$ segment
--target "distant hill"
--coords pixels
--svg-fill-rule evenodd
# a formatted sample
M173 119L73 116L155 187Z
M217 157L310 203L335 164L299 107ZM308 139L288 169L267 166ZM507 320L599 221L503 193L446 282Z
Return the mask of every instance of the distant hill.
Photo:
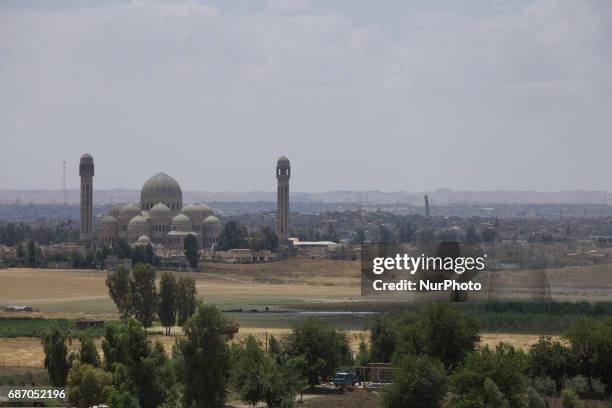
M463 204L579 204L612 204L612 193L601 191L588 191L578 190L551 192L498 190L494 191L459 191L448 189L440 189L432 191L415 193L402 191L394 192L366 191L335 191L316 193L305 193L297 192L291 193L291 201L303 203L347 203L390 204L399 203L423 206L423 195L428 194L432 205ZM183 198L185 202L276 202L276 193L264 191L236 192L228 192L184 191ZM63 202L63 194L61 190L5 190L0 190L0 204L22 203L50 204ZM114 189L94 191L94 204L100 205L123 202L139 202L140 190ZM68 204L79 204L79 190L68 190Z

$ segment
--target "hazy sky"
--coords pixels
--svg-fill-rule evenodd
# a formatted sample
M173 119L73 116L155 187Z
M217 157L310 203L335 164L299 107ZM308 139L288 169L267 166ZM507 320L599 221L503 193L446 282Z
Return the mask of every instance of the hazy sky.
M612 191L612 0L564 0L390 1L322 0L126 1L0 0L0 188L60 188L63 159L68 161L68 187L77 187L76 168L80 154L87 151L95 157L97 188L139 188L148 177L161 170L173 175L186 190L234 191L275 190L274 168L277 157L284 153L293 161L293 191L362 190L498 189L599 189Z

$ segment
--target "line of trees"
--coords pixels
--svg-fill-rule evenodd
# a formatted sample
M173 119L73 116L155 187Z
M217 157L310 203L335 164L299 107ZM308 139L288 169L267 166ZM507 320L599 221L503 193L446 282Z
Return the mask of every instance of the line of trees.
M543 336L525 352L505 343L500 343L493 350L487 346L477 347L479 339L479 329L477 321L450 304L439 303L428 305L422 315L405 315L400 317L376 319L370 327L370 344L362 341L356 359L357 364L364 365L370 362L390 362L395 369L393 376L395 382L383 390L385 408L414 407L438 407L444 402L445 407L510 407L514 408L545 407L546 403L534 386L549 380L553 385L553 392L569 401L577 400L577 396L567 389L568 381L579 375L586 378L588 395L594 395L594 379L605 386L604 393L612 394L612 319L604 321L582 320L575 322L563 335L563 342Z
M169 357L160 342L150 342L144 327L131 317L126 323L107 324L102 342L103 359L99 355L92 338L82 337L79 353L68 353L69 334L58 328L51 329L42 339L46 355L45 364L53 385L68 388L68 398L73 406L84 407L105 403L113 408L194 407L219 408L224 407L230 388L245 402L253 405L263 401L270 408L292 408L296 397L308 384L313 385L330 376L339 365L352 363L347 335L326 323L312 318L304 320L294 327L291 335L282 342L271 336L267 350L251 335L239 343L229 345L230 341L238 331L238 326L221 313L216 307L199 303L196 312L184 323L185 336L177 340Z
M233 220L224 224L217 243L215 249L221 251L226 251L232 249L244 249L248 248L254 250L265 250L276 251L278 248L278 238L276 234L270 227L264 226L258 230L250 232L245 226Z
M0 224L0 244L13 247L28 240L33 240L41 245L45 245L62 242L77 242L79 239L79 231L75 222L69 221L58 223L54 225L38 225L32 226L22 222L14 223Z
M165 329L166 334L170 334L171 327L175 325L184 326L189 318L195 312L197 303L196 299L197 291L194 278L186 276L177 279L174 275L168 272L162 274L158 288L156 282L156 270L152 265L143 263L135 265L131 270L121 267L107 275L106 284L109 291L109 295L114 302L122 316L125 323L131 315L146 328L151 327L154 321L158 320Z

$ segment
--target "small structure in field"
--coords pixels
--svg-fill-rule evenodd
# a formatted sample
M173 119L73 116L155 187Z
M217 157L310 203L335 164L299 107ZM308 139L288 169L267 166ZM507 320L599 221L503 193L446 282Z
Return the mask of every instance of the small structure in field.
M77 329L82 330L93 328L103 328L104 326L104 321L102 320L78 320L74 322Z

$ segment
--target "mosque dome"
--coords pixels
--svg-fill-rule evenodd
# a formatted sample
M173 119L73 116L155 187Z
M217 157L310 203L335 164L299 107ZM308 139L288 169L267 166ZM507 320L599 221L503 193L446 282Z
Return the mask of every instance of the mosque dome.
M140 215L140 210L135 204L129 203L131 204L126 204L120 209L119 213L119 217L122 218L130 219L131 220L132 218Z
M198 206L202 209L201 210L203 215L204 220L205 219L209 216L213 215L214 214L214 210L209 206L206 204L203 203Z
M141 235L137 240L135 243L135 245L140 246L144 246L151 245L151 240L148 236L144 235Z
M148 222L145 218L140 215L137 215L130 220L128 224L128 229L131 227L142 225L147 225L148 227Z
M116 218L120 216L119 215L121 208L126 204L124 203L115 203L117 204L113 204L109 209L108 214Z
M171 216L171 211L165 204L161 203L158 203L152 207L150 211L150 216L156 218L167 217Z
M221 231L222 227L221 221L216 216L212 215L204 219L203 224L203 226L204 230L214 235L218 235Z
M171 230L176 231L188 232L192 231L193 226L192 222L186 215L182 214L178 214L172 219Z
M160 172L155 175L147 180L144 184L142 188L142 192L182 192L181 188L179 184L175 179L168 175Z
M182 208L181 213L185 215L195 224L201 224L204 218L205 218L203 210L200 205L193 204L189 204Z
M105 215L100 222L100 225L114 225L118 223L118 219L113 216L109 214L107 215Z
M141 190L141 209L147 211L151 210L157 203L164 203L175 215L182 207L182 190L178 182L170 176L164 173L158 173L145 182Z

